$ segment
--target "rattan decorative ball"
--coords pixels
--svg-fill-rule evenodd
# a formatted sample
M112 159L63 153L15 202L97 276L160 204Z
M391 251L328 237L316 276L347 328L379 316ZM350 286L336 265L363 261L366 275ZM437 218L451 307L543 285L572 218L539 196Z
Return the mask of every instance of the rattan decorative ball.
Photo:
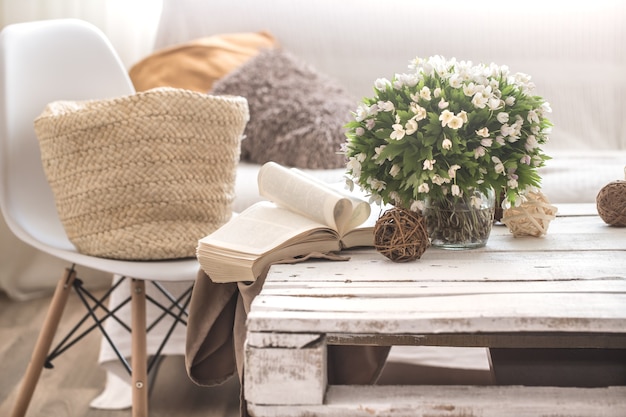
M400 208L394 207L384 212L382 216L377 220L374 230L374 241L375 249L389 259L395 262L403 262L412 261L420 258L425 251L430 245L430 243L424 217L419 213Z
M527 201L517 207L505 209L503 213L502 222L507 226L509 230L515 237L528 236L540 237L546 234L548 230L549 224L556 216L557 208L551 204L545 195L539 191L535 193L529 193L527 197Z
M604 222L612 226L625 227L626 225L626 181L618 180L605 185L599 192L596 198L597 212Z

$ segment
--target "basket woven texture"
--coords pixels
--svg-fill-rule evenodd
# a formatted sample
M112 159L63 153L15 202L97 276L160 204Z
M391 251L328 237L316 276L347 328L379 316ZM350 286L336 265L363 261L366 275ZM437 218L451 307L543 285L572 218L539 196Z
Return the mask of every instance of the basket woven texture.
M35 121L35 130L39 141L44 171L52 189L60 219L69 238L79 252L100 257L130 260L157 260L194 257L198 239L217 229L231 217L236 169L240 153L240 140L249 117L247 101L243 97L215 96L175 88L157 88L140 93L106 100L82 101L58 101L49 104Z

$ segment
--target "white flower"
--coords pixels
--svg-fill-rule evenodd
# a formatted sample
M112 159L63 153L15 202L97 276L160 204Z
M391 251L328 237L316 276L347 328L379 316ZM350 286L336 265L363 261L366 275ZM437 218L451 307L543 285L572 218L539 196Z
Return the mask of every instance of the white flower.
M393 112L395 109L395 105L390 101L380 101L376 104L378 104L378 108L380 111L389 112Z
M494 166L495 172L499 174L504 174L505 170L504 164L501 161L498 157L494 156L492 156L492 163L493 161L495 165Z
M401 169L398 164L393 164L389 172L392 177L395 177L400 173Z
M398 192L396 191L392 191L389 195L390 198L393 203L396 204L401 202L401 198Z
M355 114L355 120L360 121L364 120L368 117L377 115L378 110L377 106L370 106L366 105L362 102L357 108Z
M422 99L429 101L431 100L431 90L426 86L425 86L420 90L419 95Z
M480 209L482 205L482 198L476 195L472 195L470 198L470 205L475 208L478 209Z
M423 120L427 117L427 113L426 109L420 106L417 103L413 102L410 105L410 110L415 114L414 119L417 121Z
M380 191L385 190L386 186L385 182L377 179L376 178L368 177L367 182L371 187L372 189L376 191Z
M380 91L383 91L387 89L387 87L391 86L391 82L388 79L384 78L380 78L376 80L375 79L374 86L375 88Z
M514 135L515 131L514 127L511 126L507 124L503 124L500 131L503 137Z
M425 59L418 57L412 58L409 62L408 68L411 70L415 71L417 70L424 64L425 60Z
M453 184L451 187L451 192L453 196L462 196L462 193L459 186L457 184Z
M507 123L509 120L509 114L505 112L499 112L496 116L497 121L503 124Z
M542 112L548 113L552 112L552 110L550 104L548 102L544 102L541 104L541 108Z
M540 123L539 117L536 111L534 110L529 110L527 117L527 120L532 123Z
M431 179L433 183L440 186L450 181L449 179L439 176L441 175L435 174Z
M499 109L502 107L502 103L501 100L496 97L491 97L488 99L487 106L488 106L490 110L494 111Z
M452 148L452 144L453 145L451 140L447 138L445 138L442 142L442 148L446 150L450 150Z
M414 134L417 130L418 129L418 125L417 121L413 118L409 119L405 125L405 131L406 135L410 135Z
M354 182L351 177L346 176L344 177L345 181L346 189L350 191L354 191Z
M437 160L434 159L430 160L424 160L423 165L423 170L431 170L431 172L434 168L434 165L436 161Z
M451 179L454 179L456 176L456 171L460 169L461 167L457 164L453 164L448 170L448 174Z
M449 127L456 130L462 127L463 125L463 120L461 117L454 115L448 122L448 127Z
M519 72L513 75L513 76L516 83L523 86L528 85L531 83L531 77L527 74Z
M410 210L414 212L419 212L423 210L424 210L424 202L420 200L415 200L411 203L410 208Z
M368 201L370 205L371 204L375 204L380 205L383 203L383 199L381 195L372 193L369 197Z
M448 101L447 103L442 97L438 104L439 109L446 109L449 105Z
M395 80L393 85L395 89L400 90L405 86L412 87L418 84L419 80L418 74L396 74Z
M525 147L526 150L530 152L534 150L535 148L539 146L539 145L535 136L533 135L529 135L526 140Z
M447 126L452 118L453 118L455 114L448 110L445 110L440 114L439 119L441 122L442 127L443 127Z
M354 157L349 157L348 159L347 166L347 170L351 171L353 176L355 177L359 177L361 173L361 163Z
M418 186L418 192L421 193L428 193L430 189L429 185L427 183L423 183Z
M488 101L488 96L487 96L482 92L477 92L473 97L471 101L473 105L477 108L481 109L485 107Z
M478 146L474 151L474 158L477 159L481 157L485 156L486 152L485 148L482 146Z
M474 96L475 93L476 95L476 87L474 83L472 82L463 85L463 91L466 96L470 97Z
M488 148L486 147L491 147L493 143L493 139L491 138L482 138L480 142L482 146Z
M457 74L454 74L450 76L449 81L450 86L454 88L458 88L462 87L462 82L463 80L461 75Z
M404 137L406 132L401 124L394 124L393 126L392 124L393 131L390 135L390 139L395 140L400 140Z
M442 127L449 127L456 130L462 127L464 122L463 118L460 114L456 115L448 110L444 110L439 117L440 122L441 120Z
M480 136L484 138L488 138L489 136L489 130L487 127L483 127L475 132L478 136Z
M373 160L378 160L381 155L382 151L385 149L386 145L380 145L382 146L375 147L375 153L372 157ZM384 161L385 160L381 161L380 162L381 165Z

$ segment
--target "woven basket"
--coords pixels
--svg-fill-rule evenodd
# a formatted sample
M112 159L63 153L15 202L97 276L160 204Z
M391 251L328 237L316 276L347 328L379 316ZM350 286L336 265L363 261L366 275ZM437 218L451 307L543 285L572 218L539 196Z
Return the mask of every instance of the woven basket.
M69 238L79 252L95 256L131 260L152 260L194 257L198 239L210 233L229 219L234 198L234 185L242 135L249 117L247 101L243 97L213 96L181 89L159 88L132 95L105 100L87 101L58 101L49 104L35 121L35 130L39 140L44 171L52 189L60 219Z

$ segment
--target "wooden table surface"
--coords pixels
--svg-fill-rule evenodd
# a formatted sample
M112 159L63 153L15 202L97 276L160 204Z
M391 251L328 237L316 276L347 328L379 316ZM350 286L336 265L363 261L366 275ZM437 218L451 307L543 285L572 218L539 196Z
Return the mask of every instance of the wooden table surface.
M559 217L551 223L547 236L514 238L504 226L495 226L485 248L462 251L429 248L419 261L395 264L370 248L344 252L350 261L314 261L291 265L276 265L271 268L262 291L253 302L247 325L245 388L249 408L256 416L333 415L340 416L355 415L502 416L502 407L513 407L515 416L547 415L596 416L626 416L626 387L580 388L501 386L477 387L363 387L327 386L325 373L327 344L477 346L496 348L585 348L626 349L626 228L609 227L596 215L593 206L559 206Z

